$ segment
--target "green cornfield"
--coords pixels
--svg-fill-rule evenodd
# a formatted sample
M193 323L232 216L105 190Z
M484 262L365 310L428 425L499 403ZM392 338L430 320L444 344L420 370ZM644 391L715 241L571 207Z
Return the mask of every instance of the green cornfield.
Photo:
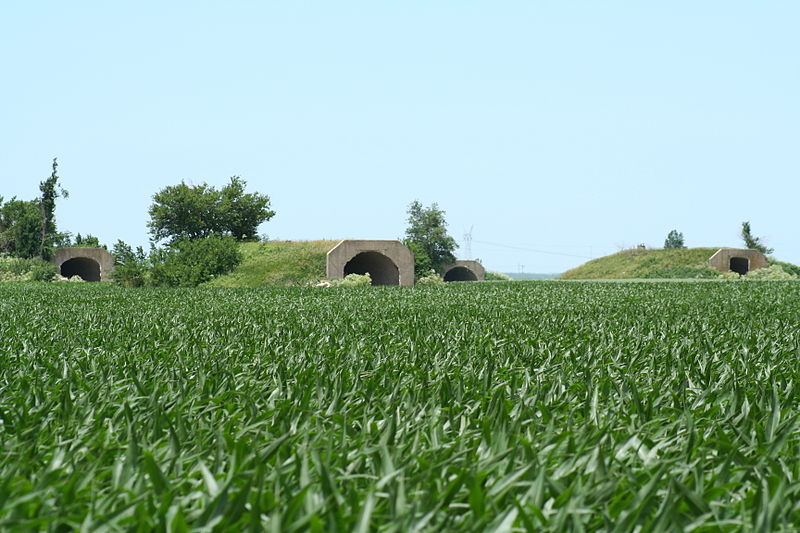
M0 284L0 531L266 531L359 532L498 531L797 531L800 527L800 282L521 282L460 284L427 288L341 288L128 290L105 284Z

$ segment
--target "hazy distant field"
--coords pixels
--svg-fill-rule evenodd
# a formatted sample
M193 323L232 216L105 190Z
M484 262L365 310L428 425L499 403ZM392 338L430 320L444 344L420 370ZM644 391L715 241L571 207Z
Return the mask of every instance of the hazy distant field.
M557 273L518 273L508 272L510 273L504 273L514 280L524 281L537 280L542 280L555 279L560 275Z
M800 529L800 426L797 413L800 376L800 284L793 282L628 283L534 282L449 285L445 288L125 290L105 285L0 285L0 530L75 528L98 530L437 531L588 530L695 531L792 530Z

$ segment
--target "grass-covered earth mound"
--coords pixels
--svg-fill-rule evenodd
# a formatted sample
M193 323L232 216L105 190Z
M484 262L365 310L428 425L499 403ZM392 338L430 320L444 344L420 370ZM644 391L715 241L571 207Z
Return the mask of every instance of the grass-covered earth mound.
M319 241L284 241L245 243L241 244L242 261L233 271L208 282L204 286L223 287L240 287L251 288L265 286L287 286L306 285L326 277L326 255L339 241L317 240Z
M690 249L634 249L626 250L607 256L592 260L561 275L558 279L575 280L606 279L712 279L720 277L720 273L708 266L708 261L719 248L692 248ZM763 269L749 272L747 279L784 279L783 272L790 278L800 278L800 266L768 257L771 269ZM777 273L771 270L783 271Z
M708 259L720 248L689 248L687 249L632 249L592 260L561 275L559 279L666 279L681 278L685 279L718 277L719 273L708 266Z

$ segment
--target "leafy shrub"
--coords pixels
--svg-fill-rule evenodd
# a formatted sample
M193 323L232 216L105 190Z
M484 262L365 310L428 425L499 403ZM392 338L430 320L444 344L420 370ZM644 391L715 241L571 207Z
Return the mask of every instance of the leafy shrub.
M45 261L37 258L28 260L30 265L29 275L32 281L49 282L54 280L58 273L56 266L51 263Z
M718 275L719 279L736 280L791 280L798 279L798 276L785 270L782 265L773 264L769 267L749 271L746 275L742 276L735 272L730 271Z
M446 283L440 275L432 269L428 271L428 273L416 280L416 286L442 286Z
M6 256L0 256L0 281L7 281L12 276L16 276L17 274L14 270L18 259Z
M354 274L349 274L342 279L324 279L311 285L318 288L326 288L344 286L344 287L367 286L371 286L372 282L371 274L367 273L361 275L353 273Z
M781 267L784 271L796 277L800 278L800 266L791 263L770 259L769 261L770 265L777 265Z
M0 282L21 281L27 281L25 273L18 273L16 268L18 259L6 257L0 257Z
M169 250L151 252L151 260L154 264L151 273L151 277L153 284L157 285L179 287L192 287L211 280L215 277L233 270L241 260L241 255L238 244L234 238L230 236L213 235L208 237L197 239L188 239L177 241Z
M0 281L35 281L48 282L54 280L57 274L56 266L39 258L23 259L25 258L0 257Z
M115 262L115 267L111 274L111 278L124 286L131 287L140 287L145 285L149 281L150 275L150 263L142 248L138 246L134 252L133 247L120 240L113 247L112 252Z
M98 237L90 234L84 236L78 233L75 238L74 242L69 239L65 246L72 247L102 248L106 249L106 246L101 244Z
M349 274L342 279L331 280L331 286L353 287L362 286L372 286L372 279L370 274L368 273L361 275L353 273L354 274Z
M68 282L75 283L82 283L86 281L81 277L82 276L77 275L74 275L68 279Z
M429 256L422 245L422 244L409 239L405 239L403 243L412 253L414 257L415 267L415 276L420 277L425 275L425 273L432 269L433 264Z
M19 277L25 276L30 270L30 263L33 259L29 259L14 257L2 257L0 260L0 270L8 274Z
M513 278L512 278L506 274L500 272L490 271L485 272L485 281L513 281Z
M769 267L749 271L744 277L744 279L751 280L791 280L796 279L798 277L785 271L781 265L773 265Z

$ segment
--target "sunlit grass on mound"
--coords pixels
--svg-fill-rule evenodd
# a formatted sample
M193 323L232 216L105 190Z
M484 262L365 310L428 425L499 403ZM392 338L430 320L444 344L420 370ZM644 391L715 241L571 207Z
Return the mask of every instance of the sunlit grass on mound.
M204 286L225 287L246 287L306 285L325 278L326 253L335 246L337 241L273 241L262 243L241 243L242 261L231 273L218 277Z
M767 283L570 283L548 282L449 284L446 290L371 287L330 290L310 288L128 290L102 284L0 285L0 530L175 531L791 531L800 529L800 465L799 382L800 282Z
M717 273L708 266L708 260L719 248L690 248L688 249L634 249L626 250L607 256L595 259L562 274L561 279L628 279L663 278L710 278L715 277Z

